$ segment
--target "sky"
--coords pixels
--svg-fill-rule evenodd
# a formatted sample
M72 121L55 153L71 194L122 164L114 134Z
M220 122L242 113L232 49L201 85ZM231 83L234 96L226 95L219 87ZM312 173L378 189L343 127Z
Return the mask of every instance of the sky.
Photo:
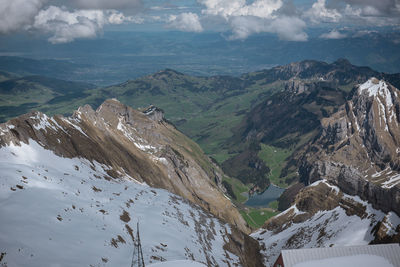
M400 0L250 0L117 0L71 0L67 1L55 0L0 0L0 35L7 35L15 33L24 33L35 34L47 39L53 45L72 42L78 39L93 39L110 30L160 31L177 31L198 33L209 32L223 32L228 40L244 40L250 36L265 33L274 34L282 40L297 42L305 42L309 40L308 29L323 28L324 32L319 37L325 39L339 39L348 37L350 29L360 29L352 34L361 34L367 31L378 31L384 27L389 27L396 31L400 31Z

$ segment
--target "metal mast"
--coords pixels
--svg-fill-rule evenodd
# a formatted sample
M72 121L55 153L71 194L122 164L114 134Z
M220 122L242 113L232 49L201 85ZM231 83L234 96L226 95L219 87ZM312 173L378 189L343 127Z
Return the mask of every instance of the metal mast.
M139 221L137 224L137 233L136 240L134 240L134 247L132 259L131 267L145 267L143 255L140 238L139 229Z

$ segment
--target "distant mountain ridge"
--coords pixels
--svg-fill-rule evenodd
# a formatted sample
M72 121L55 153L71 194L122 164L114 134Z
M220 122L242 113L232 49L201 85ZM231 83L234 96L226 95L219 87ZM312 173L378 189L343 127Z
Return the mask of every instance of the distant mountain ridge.
M266 153L265 146L288 150L289 155L312 139L318 132L321 119L332 115L346 100L353 87L373 77L384 79L396 86L400 86L400 74L387 74L377 72L367 67L354 66L344 58L330 64L313 60L309 60L276 67L266 70L245 74L239 77L220 76L206 77L194 77L168 69L114 86L103 88L85 89L77 95L66 95L55 98L50 96L47 101L32 105L35 100L30 101L20 108L24 112L34 108L53 114L58 113L64 114L86 104L96 108L107 98L118 98L121 102L134 107L144 107L153 104L163 109L168 119L181 131L200 144L203 150L217 161L229 175L237 178L251 186L255 186L263 190L271 181L285 187L299 179L291 156L278 160L279 169L271 168L270 161L276 161L273 155ZM18 115L18 106L9 107L11 113ZM260 153L267 154L267 158L261 158Z

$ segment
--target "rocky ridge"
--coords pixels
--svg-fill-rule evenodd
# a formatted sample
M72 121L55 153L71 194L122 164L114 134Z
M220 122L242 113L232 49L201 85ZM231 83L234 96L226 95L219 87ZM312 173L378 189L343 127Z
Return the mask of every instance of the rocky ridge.
M105 174L98 177L108 180L130 180L135 182L144 183L155 188L163 188L188 200L192 203L198 205L215 216L233 225L233 234L226 237L227 246L239 256L241 264L253 266L260 260L257 243L242 233L248 231L245 222L231 202L223 193L219 187L221 172L202 152L197 145L178 131L164 119L162 111L158 108L152 107L142 112L130 108L113 99L105 101L96 111L87 105L78 109L72 116L67 118L62 116L49 117L42 113L35 112L24 115L0 125L0 146L6 148L13 145L19 146L35 142L45 149L52 151L59 157L72 159L79 158L103 166ZM252 251L244 255L243 251Z
M306 149L301 160L300 172L301 180L306 184L310 184L319 179L326 179L331 183L336 185L347 194L358 195L364 200L368 201L376 208L386 212L393 211L400 214L400 132L400 91L385 81L371 78L356 89L352 98L336 113L331 116L322 120L322 131L319 137Z
M400 171L399 167L400 151L400 91L384 80L371 79L355 87L346 103L330 116L321 119L321 131L305 148L297 153L300 179L305 186L297 186L290 195L295 196L289 208L279 215L271 219L257 232L252 235L258 239L264 248L267 266L273 263L282 248L322 247L344 245L357 245L386 242L398 242L400 235Z

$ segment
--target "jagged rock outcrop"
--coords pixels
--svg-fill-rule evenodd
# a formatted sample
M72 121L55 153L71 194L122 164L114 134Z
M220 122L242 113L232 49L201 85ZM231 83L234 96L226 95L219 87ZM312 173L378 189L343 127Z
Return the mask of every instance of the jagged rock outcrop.
M351 99L336 113L330 117L322 120L322 131L319 137L306 149L301 160L300 169L301 180L306 184L310 184L317 180L326 179L331 183L337 185L343 192L353 195L357 195L371 203L376 208L386 212L393 211L400 214L400 115L400 91L385 81L372 78L363 84L357 87Z

